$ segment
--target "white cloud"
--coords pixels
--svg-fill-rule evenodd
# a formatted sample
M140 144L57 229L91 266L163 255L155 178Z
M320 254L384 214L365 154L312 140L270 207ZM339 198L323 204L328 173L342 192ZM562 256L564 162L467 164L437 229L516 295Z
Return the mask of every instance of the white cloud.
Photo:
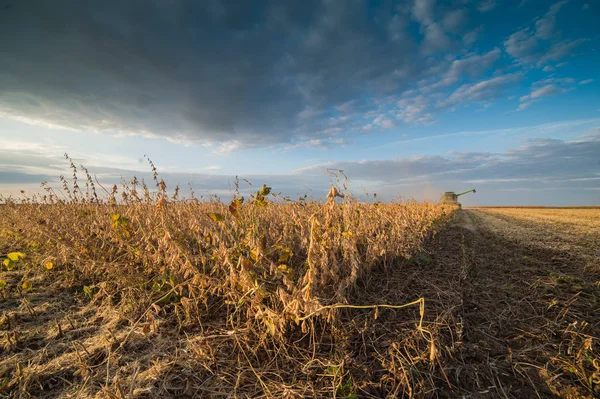
M494 65L500 58L500 49L496 48L482 55L477 54L464 58L452 61L444 79L439 83L443 83L443 87L456 83L464 74L469 75L470 78L477 78Z
M533 103L530 102L526 102L522 103L518 106L517 111L521 111L528 107Z
M387 27L388 33L390 37L393 41L410 40L407 32L407 28L409 23L409 19L405 15L397 14L396 13L389 23Z
M423 45L423 49L425 53L430 53L435 51L439 51L446 50L450 45L451 41L445 33L441 26L437 23L432 23L425 26L424 33Z
M374 119L372 123L385 129L389 129L395 126L395 125L394 121L390 119L387 115L384 114L380 114Z
M420 28L423 38L420 49L423 54L430 54L437 51L445 51L450 45L451 41L441 24L435 21L435 12L436 0L414 0L414 1L411 11L412 18L421 25ZM459 22L455 16L455 21L449 20L449 23Z
M446 107L460 104L461 103L473 101L483 101L495 98L510 85L515 83L521 79L522 75L518 73L513 73L500 76L478 82L474 84L465 84L461 86L445 100L438 103L438 107Z
M240 149L247 147L247 145L240 141L236 140L229 140L231 141L226 141L218 145L215 151L217 153L227 153L239 150Z
M422 24L428 25L433 23L433 12L435 4L435 0L415 0L412 8L412 12L413 18Z
M445 30L458 34L463 28L467 21L467 11L464 9L458 9L447 12L442 21L442 25Z
M527 62L533 61L532 55L537 50L538 42L535 36L527 29L523 29L516 32L509 36L509 38L505 40L504 45L507 53L517 59L522 59Z
M550 72L555 71L555 68L551 66L545 66L543 69L544 72Z
M536 21L536 36L541 39L547 40L552 36L554 31L556 20L556 15L560 10L567 2L567 0L561 0L551 6L548 12L541 18Z
M490 67L500 58L501 52L498 48L495 48L485 54L479 55L477 54L466 57L462 59L454 60L451 64L447 76L454 77L458 77L464 74L468 74L472 77L479 75Z
M595 81L594 79L585 79L587 80L583 80L579 82L579 85L585 85L591 83Z
M448 67L446 72L442 75L442 79L429 85L426 85L421 88L421 92L429 92L436 91L442 88L448 87L458 82L465 75L473 79L479 77L496 63L500 57L501 51L497 48L495 48L484 54L468 54L463 58L452 61Z
M549 123L502 129L471 131L461 131L444 134L406 139L392 143L387 143L383 145L372 147L370 148L380 148L384 146L405 145L406 143L436 140L441 139L455 137L486 136L514 136L518 135L523 136L535 136L539 137L572 133L575 130L581 130L583 126L588 127L594 125L600 125L600 119L584 119ZM599 127L594 132L585 138L592 138L598 136L600 133Z
M312 107L306 107L305 109L297 114L297 117L302 120L311 119L319 116L323 114L323 110L317 110Z
M483 12L487 12L493 10L496 6L496 1L494 0L483 0L478 3L477 7L478 11Z
M337 111L341 112L342 113L348 113L353 111L357 105L358 104L358 100L354 99L343 103L335 107Z
M34 142L29 142L10 140L0 138L0 147L4 152L23 151L29 152L37 154L58 153L62 153L66 151L67 147L63 146L44 143Z
M542 80L534 82L533 82L532 86L540 86L550 84L570 85L574 83L575 83L575 79L571 78L550 78Z
M567 90L563 88L555 85L549 84L551 85L546 85L534 90L528 95L522 96L520 99L521 102L535 99L556 94L562 93Z
M542 52L539 47L539 42L535 35L531 33L528 29L523 29L512 34L504 43L505 48L507 53L518 60L525 63L535 64L541 66L551 61L557 61L569 55L575 48L589 39L564 40L553 44L547 49ZM566 65L565 63L555 65L559 67Z
M460 83L464 78L475 79L487 72L501 57L501 49L495 48L483 54L467 54L462 58L451 61L446 67L440 63L439 68L431 71L434 77L418 82L418 90L406 91L396 103L399 109L396 115L397 119L401 120L407 123L420 124L430 124L434 122L434 110L457 106L463 103L475 101L483 103L484 109L493 105L492 100L504 90L505 86L517 81L522 76L517 73L492 78L471 84L466 82L456 89L450 95L444 94L442 90ZM437 75L441 75L438 81L434 80Z
M483 26L480 26L468 32L463 35L463 42L468 46L470 46L477 41L479 34L484 30Z
M283 146L283 150L286 151L299 148L305 148L318 149L323 150L331 148L335 146L343 146L347 144L347 142L344 138L334 137L333 138L315 139L299 140L296 142L291 144L287 144Z
M389 129L394 127L395 125L394 121L393 121L390 119L385 119L381 124L382 127L386 129Z
M541 17L534 20L535 24L533 29L527 27L519 30L509 36L503 43L507 53L513 57L520 63L533 64L541 67L551 61L557 61L571 54L574 48L588 40L589 39L582 39L555 41L560 36L555 34L556 16L559 12L561 8L567 4L569 0L561 0L551 6L547 12ZM546 72L551 70L549 66Z
M575 40L564 40L552 45L548 51L544 52L540 57L537 63L539 67L549 61L557 61L571 54L574 48L589 40L587 39L577 39ZM558 67L563 65L557 64Z
M540 98L563 93L571 90L575 80L571 78L552 78L534 82L531 86L529 94L519 98L521 103L517 110L520 111L532 104L532 102Z
M397 114L397 118L409 123L422 124L429 124L433 122L433 114L428 111L430 104L428 99L424 95L419 95L414 97L402 99L397 102L397 105L400 109Z

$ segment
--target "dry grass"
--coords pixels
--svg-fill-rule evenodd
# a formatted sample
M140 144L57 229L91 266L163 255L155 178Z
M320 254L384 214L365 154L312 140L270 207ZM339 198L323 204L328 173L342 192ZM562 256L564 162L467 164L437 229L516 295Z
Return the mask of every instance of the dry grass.
M480 208L483 210L497 214L509 216L520 219L541 223L548 225L554 223L570 225L576 226L582 229L588 228L595 229L600 229L600 208L520 208Z
M482 208L481 210L486 213L510 222L514 225L520 225L544 232L544 237L540 237L540 242L549 241L556 241L552 246L586 259L586 269L600 272L600 227L600 208L582 208L578 209L558 208L532 209L514 208Z
M426 240L442 228L455 215L456 207L413 202L364 204L342 194L343 188L333 188L326 202L284 199L272 194L264 185L245 203L236 190L232 203L181 197L178 189L168 198L165 185L155 172L154 191L136 181L112 189L103 201L96 193L96 185L86 171L85 189L80 189L76 167L72 164L73 178L58 192L48 187L46 196L6 202L0 209L0 256L12 256L0 275L6 285L0 292L1 328L5 331L0 359L0 394L15 397L265 397L350 396L373 389L348 373L340 347L345 339L337 327L346 312L366 312L349 306L359 284L364 285L375 269L383 272L416 255ZM432 333L423 324L423 298L399 303L362 303L371 317L389 304L415 308L406 318L409 334L401 356L384 359L385 369L377 371L379 381L391 381L384 390L419 393L431 388L428 377L414 371L434 366L438 355Z

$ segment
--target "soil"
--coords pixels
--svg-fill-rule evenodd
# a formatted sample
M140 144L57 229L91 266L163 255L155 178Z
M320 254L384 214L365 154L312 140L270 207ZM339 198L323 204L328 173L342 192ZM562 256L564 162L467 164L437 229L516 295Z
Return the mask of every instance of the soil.
M460 296L453 311L456 326L460 326L461 340L454 343L454 353L445 357L443 365L453 388L452 396L469 397L533 398L538 397L593 397L599 393L598 342L600 335L600 315L598 301L600 294L600 246L589 246L590 239L598 240L599 234L588 237L580 231L578 235L567 220L561 225L547 223L544 216L538 216L531 210L521 211L527 218L482 210L463 210L451 226L431 246L433 264L450 265L462 279L457 285Z

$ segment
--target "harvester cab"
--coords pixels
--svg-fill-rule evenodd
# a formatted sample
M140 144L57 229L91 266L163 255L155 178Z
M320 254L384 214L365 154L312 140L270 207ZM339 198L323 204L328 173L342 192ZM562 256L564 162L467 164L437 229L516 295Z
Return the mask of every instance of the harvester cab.
M475 188L470 190L457 194L454 192L445 192L442 196L440 200L440 203L447 204L456 204L460 207L462 206L461 205L457 200L459 196L472 192L474 193L476 192Z

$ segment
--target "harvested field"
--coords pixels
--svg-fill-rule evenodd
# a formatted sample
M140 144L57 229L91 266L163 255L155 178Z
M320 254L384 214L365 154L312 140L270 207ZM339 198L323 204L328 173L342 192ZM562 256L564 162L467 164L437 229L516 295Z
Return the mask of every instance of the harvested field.
M460 237L465 269L465 279L462 284L463 300L460 308L465 348L468 357L462 359L467 365L457 365L457 370L472 370L471 378L467 379L471 392L489 392L494 397L560 397L571 398L596 397L600 391L600 369L598 345L600 334L600 318L598 300L600 293L600 253L596 244L600 237L599 224L592 221L600 215L599 210L543 210L481 209L463 211L454 222L454 234ZM584 229L581 224L590 226Z
M12 204L0 208L0 255L13 254L9 272L4 264L0 277L6 284L0 297L0 397L73 398L251 397L426 398L591 398L600 394L599 322L600 272L600 210L496 209L462 210L429 204L359 204L347 198L341 203L272 203L262 187L249 202L225 204L215 201L201 203L171 199L144 200L128 199L130 205L99 204L83 200L50 205Z

